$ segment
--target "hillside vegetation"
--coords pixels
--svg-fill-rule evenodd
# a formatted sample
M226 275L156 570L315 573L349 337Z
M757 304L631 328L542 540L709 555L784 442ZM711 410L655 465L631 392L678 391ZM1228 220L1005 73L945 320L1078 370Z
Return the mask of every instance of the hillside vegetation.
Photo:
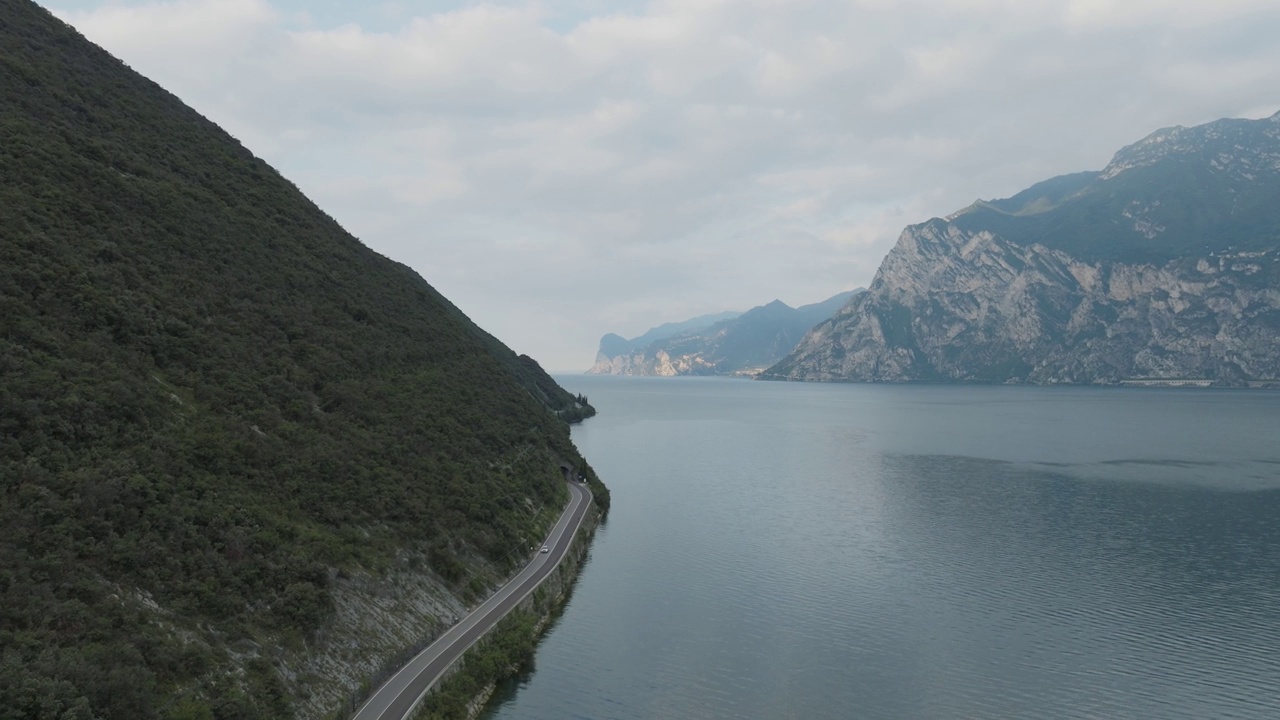
M404 548L418 548L445 581L463 580L463 555L510 568L552 516L531 510L565 503L561 462L587 470L600 503L609 499L569 440L567 423L594 411L558 386L529 357L517 356L476 326L410 269L370 251L305 198L295 187L221 130L27 0L0 0L0 554L0 718L287 718L294 707L267 649L319 642L333 619L332 578L350 568L378 571Z
M1225 119L1199 126L1165 128L1117 152L1109 166L1098 173L1079 173L1047 180L1009 199L978 203L951 218L957 227L968 233L987 231L1022 245L1038 244L1067 253L1075 259L1092 262L1159 263L1186 257L1205 257L1214 252L1264 252L1274 249L1280 236L1280 216L1275 207L1280 185L1280 144L1276 117L1263 120Z

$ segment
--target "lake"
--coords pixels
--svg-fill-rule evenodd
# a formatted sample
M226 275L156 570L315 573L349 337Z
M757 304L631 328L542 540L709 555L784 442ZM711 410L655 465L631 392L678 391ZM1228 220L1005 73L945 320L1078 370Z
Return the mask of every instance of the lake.
M585 393L601 414L574 429L574 440L612 491L613 506L562 615L540 643L533 669L498 692L489 720L693 718L1280 718L1280 394L1261 391L939 386L823 385L732 380L568 376L557 378L571 393Z

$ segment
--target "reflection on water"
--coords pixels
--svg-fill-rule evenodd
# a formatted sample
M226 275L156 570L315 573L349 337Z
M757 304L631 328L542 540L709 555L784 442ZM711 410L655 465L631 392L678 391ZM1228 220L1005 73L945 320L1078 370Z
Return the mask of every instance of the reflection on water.
M1035 718L1274 718L1280 705L1280 418L1280 396L1260 393L1073 389L823 386L712 380L685 381L570 377L561 380L572 392L585 392L602 413L575 431L575 440L612 489L614 504L564 616L539 647L537 669L505 691L491 718L905 718L1004 717Z

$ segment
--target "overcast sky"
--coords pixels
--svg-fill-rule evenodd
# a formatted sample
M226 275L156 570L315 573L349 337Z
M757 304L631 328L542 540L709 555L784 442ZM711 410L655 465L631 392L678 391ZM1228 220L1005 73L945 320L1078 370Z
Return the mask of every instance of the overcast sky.
M794 307L867 283L905 225L952 212L980 198L1004 197L1052 175L1103 167L1116 150L1163 126L1269 115L1280 108L1280 6L1276 0L546 0L539 2L220 0L39 0L87 36L213 120L282 172L366 245L417 270L481 326L554 371L581 371L591 365L599 337L609 331L632 337L659 323L781 299Z

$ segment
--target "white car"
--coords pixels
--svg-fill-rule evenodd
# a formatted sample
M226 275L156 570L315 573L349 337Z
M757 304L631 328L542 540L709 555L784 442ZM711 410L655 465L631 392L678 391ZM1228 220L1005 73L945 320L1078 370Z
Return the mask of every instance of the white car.
M540 551L540 553L544 554L549 553L549 547L545 546L543 546Z

